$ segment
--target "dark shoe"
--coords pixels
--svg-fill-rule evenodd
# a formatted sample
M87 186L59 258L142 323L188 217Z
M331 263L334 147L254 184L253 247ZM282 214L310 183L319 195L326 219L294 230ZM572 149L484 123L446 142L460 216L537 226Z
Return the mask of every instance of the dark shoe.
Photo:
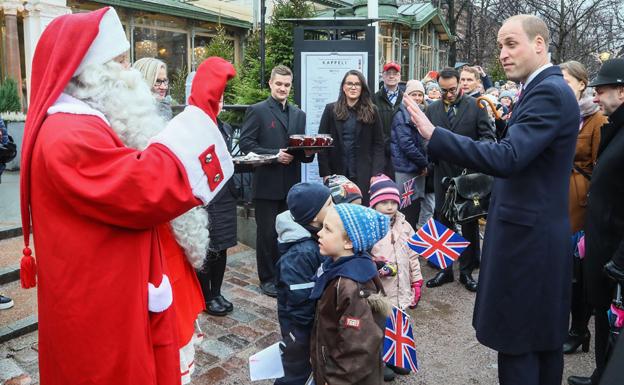
M13 307L14 306L14 302L11 298L0 295L0 310L8 309Z
M570 331L568 337L563 346L563 354L570 354L575 353L578 347L582 345L582 352L588 352L589 350L590 335L589 331L585 332L586 333L580 335L574 332Z
M217 297L209 300L206 303L206 309L205 311L209 314L216 316L224 316L228 314L227 308L221 304Z
M277 291L276 287L274 283L269 281L270 282L264 282L260 284L260 288L265 295L276 298L277 296Z
M430 288L437 287L442 285L446 283L449 283L454 281L454 277L452 272L447 272L443 270L438 273L435 277L427 281L426 286Z
M478 283L473 278L470 274L460 274L459 281L465 286L467 290L472 292L476 292L477 290Z
M567 379L569 385L594 385L596 384L592 381L591 377L571 376Z
M395 380L395 375L394 371L387 366L385 364L383 370L384 382L390 382Z
M412 372L408 369L403 368L388 364L385 365L392 370L395 373L399 375L407 375L411 373Z
M233 311L233 304L222 296L223 295L219 295L219 296L215 298L226 310L228 313Z

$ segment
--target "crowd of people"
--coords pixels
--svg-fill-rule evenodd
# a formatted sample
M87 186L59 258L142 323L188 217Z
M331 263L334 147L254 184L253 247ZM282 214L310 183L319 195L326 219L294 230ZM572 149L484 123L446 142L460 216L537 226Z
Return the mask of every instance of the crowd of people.
M373 93L361 71L349 70L341 81L338 99L326 105L317 131L335 139L330 149L288 150L288 136L305 133L306 114L289 101L294 72L281 64L271 70L269 98L248 108L238 141L242 152L276 156L274 163L255 167L252 185L256 224L256 257L261 291L277 300L278 320L284 344L282 361L285 374L275 384L379 384L411 371L381 360L386 319L392 306L415 313L423 291L454 281L453 267L442 269L425 284L418 255L406 242L432 217L463 235L471 243L459 258L459 283L477 294L473 322L479 342L497 351L500 384L561 385L563 355L589 349L589 318L594 314L596 367L591 377L570 376L569 385L598 384L608 362L611 299L616 282L624 283L624 227L622 166L624 162L624 59L607 61L593 82L583 65L573 60L554 67L548 60L549 32L537 16L519 15L505 21L498 34L501 63L510 82L494 85L479 65L440 69L401 85L401 65L390 61L383 66L381 90ZM201 311L224 317L236 307L220 293L229 249L236 245L236 204L238 195L231 176L236 170L230 155L233 144L233 128L219 119L226 84L237 73L227 60L211 57L198 66L185 110L176 116L171 112L166 64L154 58L140 59L130 67L126 55L129 45L114 9L57 17L41 36L33 62L32 94L23 148L21 187L23 234L33 233L37 251L36 266L27 235L21 269L23 287L38 286L40 377L45 384L84 382L128 384L143 383L175 384L191 382L196 344L203 337L196 320ZM456 224L442 210L447 187L443 180L478 171L495 177L482 247L479 219ZM317 158L320 183L301 182L301 165Z

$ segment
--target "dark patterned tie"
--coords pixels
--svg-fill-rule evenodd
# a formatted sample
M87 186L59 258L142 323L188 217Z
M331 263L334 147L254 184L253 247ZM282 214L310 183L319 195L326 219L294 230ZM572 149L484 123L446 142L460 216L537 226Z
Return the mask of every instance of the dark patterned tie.
M447 112L448 119L451 125L453 125L455 116L455 107L454 105L450 105Z

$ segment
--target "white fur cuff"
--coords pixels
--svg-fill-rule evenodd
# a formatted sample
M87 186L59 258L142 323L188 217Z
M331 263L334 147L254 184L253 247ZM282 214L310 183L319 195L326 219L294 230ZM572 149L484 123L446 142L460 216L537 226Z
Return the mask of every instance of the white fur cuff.
M194 195L201 200L204 204L208 204L221 189L233 174L234 168L231 157L221 133L216 125L207 114L197 107L191 105L186 107L184 111L172 119L161 133L152 138L151 143L159 143L167 147L180 161L184 167Z
M173 299L172 288L169 280L167 275L163 275L161 283L157 288L152 283L148 282L148 307L149 311L157 313L161 312L167 309L171 306Z

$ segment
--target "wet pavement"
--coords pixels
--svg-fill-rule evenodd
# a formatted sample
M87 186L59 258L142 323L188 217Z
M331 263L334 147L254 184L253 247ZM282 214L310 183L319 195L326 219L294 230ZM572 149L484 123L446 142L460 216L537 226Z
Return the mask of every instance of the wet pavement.
M196 358L197 367L192 384L249 384L248 356L280 340L277 319L276 300L261 294L256 273L254 250L239 246L234 254L229 256L223 291L225 296L235 304L235 311L226 317L215 317L204 314L200 315L200 325L206 336L197 349ZM497 384L496 353L477 342L471 324L474 294L467 291L457 281L434 289L424 288L422 299L417 309L410 312L413 321L420 371L415 374L397 377L394 383L399 384L439 385ZM4 373L23 374L15 384L38 383L37 362L37 333L33 332L0 345L0 385L5 380ZM566 357L564 379L570 374L588 374L592 370L593 346L589 353L579 353ZM422 268L425 279L433 277L435 271L422 262ZM259 381L255 384L268 385L273 381Z

